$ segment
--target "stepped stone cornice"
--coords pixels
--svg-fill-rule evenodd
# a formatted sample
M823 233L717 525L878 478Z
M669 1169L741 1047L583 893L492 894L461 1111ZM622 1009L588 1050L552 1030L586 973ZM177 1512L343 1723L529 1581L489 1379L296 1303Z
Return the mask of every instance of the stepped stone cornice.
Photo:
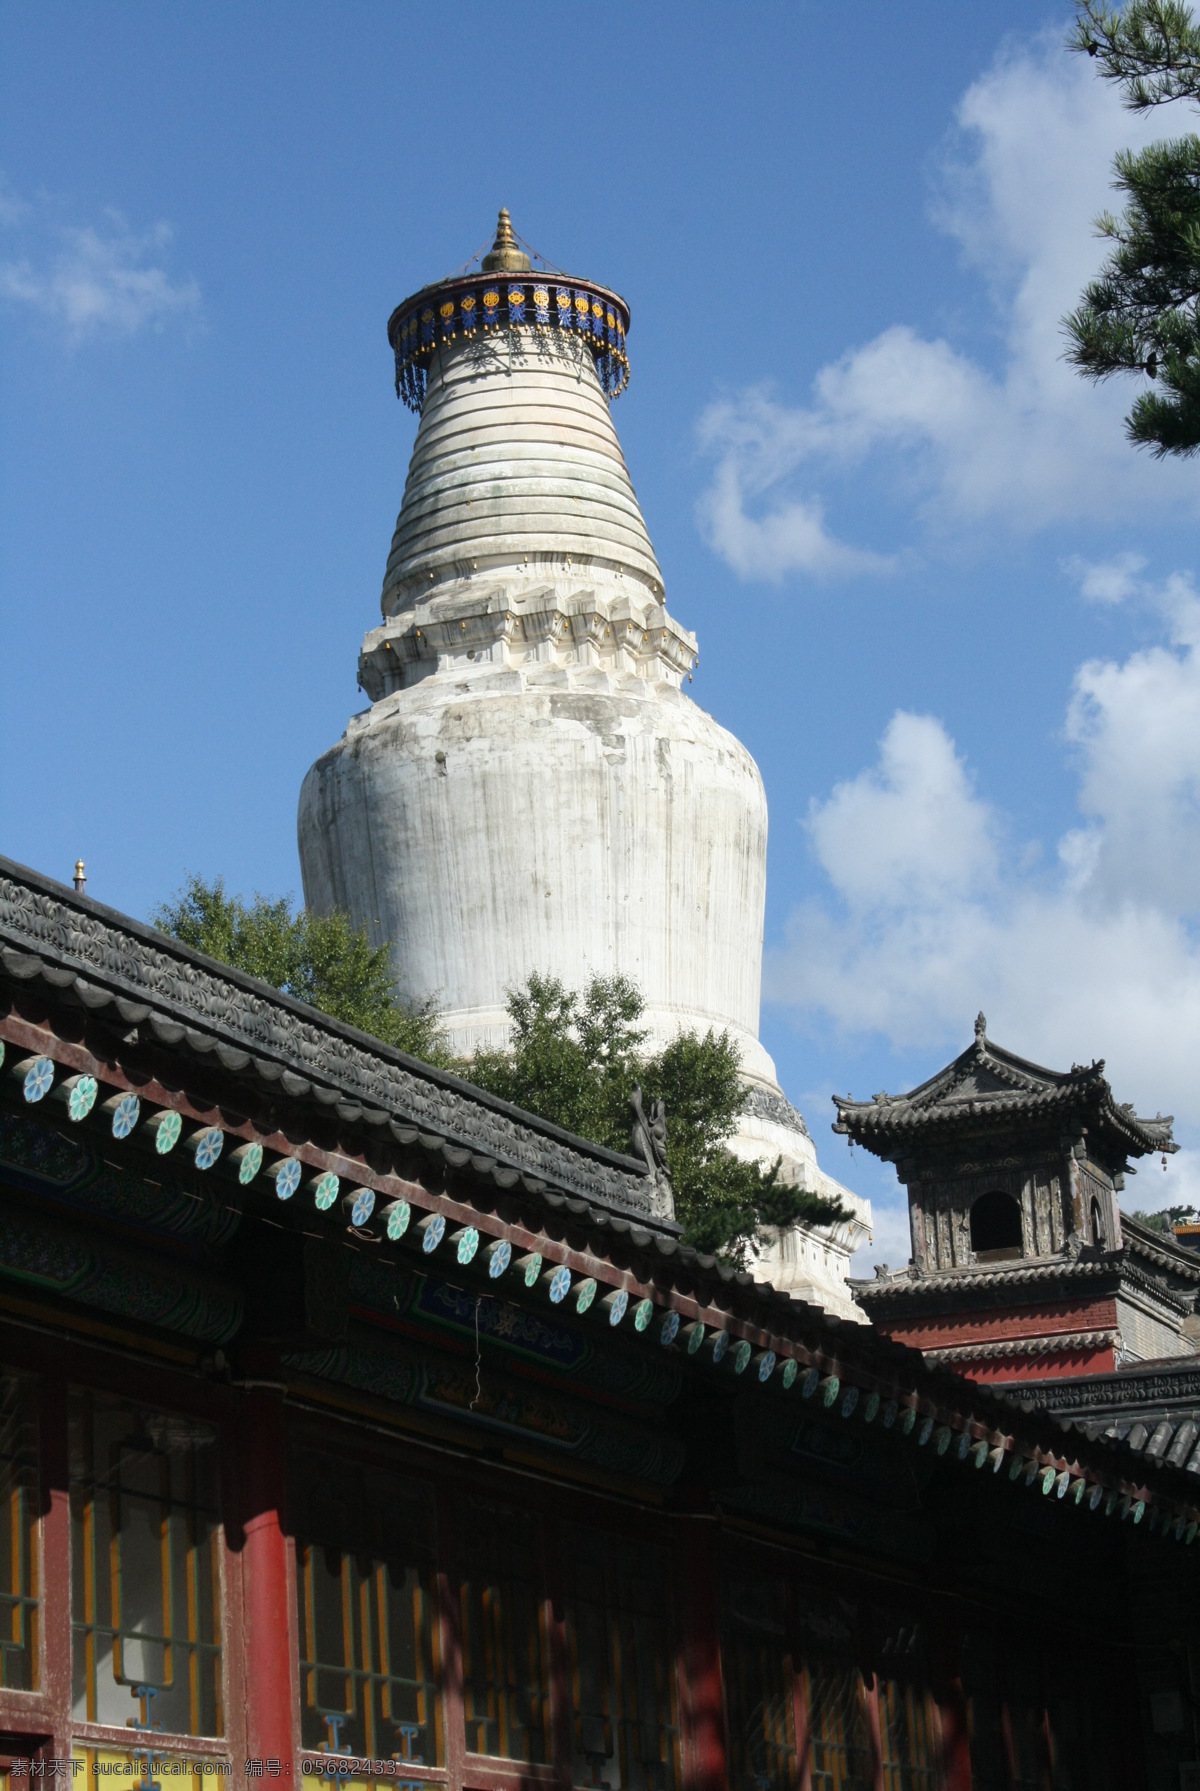
M437 673L473 675L488 667L534 672L543 667L596 669L637 677L650 684L666 682L678 687L697 660L696 637L672 619L663 604L645 601L645 589L635 584L629 593L542 585L524 589L515 584L478 590L457 588L452 595L417 603L366 634L359 662L359 682L373 702Z
M1097 1375L1081 1376L1058 1382L1040 1383L1031 1392L1030 1402L1051 1412L1069 1410L1076 1414L1091 1410L1177 1405L1200 1406L1200 1356L1139 1363L1135 1368L1125 1368Z
M1079 1293L1079 1283L1091 1283L1096 1293L1126 1285L1151 1296L1158 1304L1183 1316L1191 1313L1195 1302L1195 1291L1173 1288L1132 1262L1126 1249L1107 1253L1087 1252L1031 1261L944 1269L922 1275L903 1271L871 1281L852 1281L856 1299L870 1314L897 1305L906 1305L930 1312L965 1310L964 1295L972 1308L1007 1306L1026 1289L1037 1299L1051 1298L1057 1285L1069 1288L1073 1297ZM1195 1269L1188 1277L1194 1284L1200 1277Z
M1119 1445L1150 1462L1162 1462L1200 1478L1200 1359L1186 1357L1157 1360L1102 1374L1038 1382L1019 1401L1014 1390L1008 1397L1026 1411L1038 1408L1073 1423L1083 1434Z

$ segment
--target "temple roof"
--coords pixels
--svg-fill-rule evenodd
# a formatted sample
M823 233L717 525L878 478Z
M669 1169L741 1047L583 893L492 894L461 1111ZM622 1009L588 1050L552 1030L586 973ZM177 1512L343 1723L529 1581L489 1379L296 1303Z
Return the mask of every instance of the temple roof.
M107 1188L89 1185L50 1241L85 1233L103 1215L129 1221L131 1188L168 1241L247 1213L283 1246L290 1236L354 1249L360 1277L394 1260L430 1266L437 1251L469 1308L490 1299L492 1246L508 1245L504 1298L535 1314L573 1292L575 1318L602 1338L627 1314L621 1340L654 1372L720 1378L731 1399L808 1401L836 1424L872 1425L965 1470L988 1468L1081 1512L1102 1510L1181 1541L1200 1537L1194 1480L1180 1454L1138 1449L964 1380L873 1328L828 1315L681 1243L677 1229L650 1214L646 1165L563 1132L41 875L0 859L0 1038L7 1048L2 1103L65 1141L100 1140L127 1202L110 1210ZM166 1304L151 1275L112 1274L57 1267L28 1226L0 1259L0 1275L42 1285L76 1323L76 1308L136 1314L139 1327L204 1343L234 1334L243 1321L239 1299L196 1305L191 1282ZM384 1406L408 1397L376 1373L378 1351L322 1349L318 1362L271 1347L289 1370L343 1381Z
M275 1087L341 1116L353 1115L370 1126L441 1156L452 1165L467 1163L501 1187L534 1183L534 1192L583 1201L589 1209L636 1221L639 1226L675 1238L680 1228L653 1217L650 1180L644 1162L580 1138L335 1019L134 919L0 856L0 968L22 983L45 978L90 1013L111 1009L118 1018L169 1049L185 1048L225 1070L254 1077L265 1090Z
M839 1114L832 1129L886 1158L905 1148L916 1149L939 1134L998 1130L1044 1120L1072 1130L1076 1123L1085 1124L1121 1156L1138 1157L1155 1152L1176 1152L1171 1116L1139 1117L1130 1104L1117 1104L1100 1059L1087 1066L1073 1065L1069 1071L1054 1071L1021 1058L988 1039L983 1013L977 1017L974 1042L945 1068L905 1095L877 1094L867 1103L834 1097Z
M1057 1381L1040 1380L1020 1396L1014 1388L1009 1395L1027 1410L1037 1407L1068 1418L1089 1437L1102 1437L1127 1447L1132 1454L1184 1468L1189 1474L1200 1477L1200 1358L1194 1356L1137 1362L1121 1369L1097 1375L1076 1376Z

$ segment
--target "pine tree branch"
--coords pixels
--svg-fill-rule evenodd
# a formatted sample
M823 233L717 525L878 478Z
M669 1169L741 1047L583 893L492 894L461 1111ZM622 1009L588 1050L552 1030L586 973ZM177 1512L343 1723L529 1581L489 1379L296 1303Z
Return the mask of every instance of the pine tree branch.
M1077 18L1066 47L1094 59L1101 77L1123 87L1123 103L1130 109L1141 113L1181 99L1200 104L1200 30L1183 0L1134 0L1121 12L1096 0L1077 0Z

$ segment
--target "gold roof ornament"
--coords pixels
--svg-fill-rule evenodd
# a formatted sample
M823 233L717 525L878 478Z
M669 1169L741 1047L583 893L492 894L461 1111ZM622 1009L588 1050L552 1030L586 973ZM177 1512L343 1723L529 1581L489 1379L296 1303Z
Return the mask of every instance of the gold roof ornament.
M528 273L532 265L529 256L520 249L512 230L510 216L506 208L502 207L499 212L496 237L490 252L483 257L481 265L484 272Z

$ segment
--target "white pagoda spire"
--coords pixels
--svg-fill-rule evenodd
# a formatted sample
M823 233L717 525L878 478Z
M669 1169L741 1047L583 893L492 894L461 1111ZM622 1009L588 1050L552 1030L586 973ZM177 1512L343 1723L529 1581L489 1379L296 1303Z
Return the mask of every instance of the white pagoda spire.
M626 384L628 309L615 293L573 277L533 274L502 211L496 243L481 269L421 290L389 322L400 395L422 414L382 592L383 623L365 636L358 671L371 705L310 771L301 794L299 836L306 901L318 913L338 906L393 946L400 987L410 998L435 1000L455 1049L466 1054L507 1041L506 995L540 970L578 987L592 972L626 974L643 992L651 1044L661 1047L684 1028L730 1032L754 1094L737 1146L745 1155L783 1156L804 1185L828 1192L802 1121L786 1106L758 1034L768 815L760 774L746 749L682 692L696 657L696 639L666 612L661 574L612 423L609 402Z

